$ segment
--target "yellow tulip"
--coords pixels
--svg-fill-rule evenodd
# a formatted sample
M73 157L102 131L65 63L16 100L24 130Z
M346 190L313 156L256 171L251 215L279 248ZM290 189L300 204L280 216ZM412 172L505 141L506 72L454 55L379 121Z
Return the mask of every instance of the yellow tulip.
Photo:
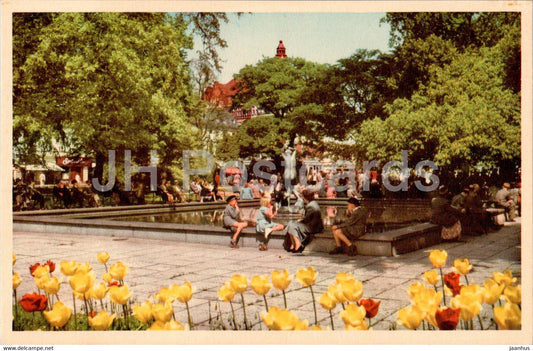
M181 331L185 330L184 326L180 323L176 321L172 320L168 322L155 321L147 330L154 331L176 330L180 330Z
M21 283L21 279L18 273L14 273L12 279L12 286L13 290L15 290L19 287Z
M355 281L355 279L351 273L340 272L336 274L335 283L338 284L339 284L343 282Z
M148 324L152 318L152 305L151 301L147 300L143 304L139 305L134 305L133 308L133 315L142 323Z
M231 277L230 282L231 288L233 289L235 293L242 293L247 290L248 284L247 277L244 275L239 274L235 274Z
M308 330L315 331L320 331L325 330L319 325L314 325Z
M505 287L505 285L501 284L502 285L499 284L495 281L491 279L487 279L484 283L483 292L483 296L484 302L490 305L494 305L500 298L502 294Z
M159 321L165 323L171 320L173 312L173 307L171 303L170 302L166 302L163 306L163 304L156 304L152 306L152 315L155 321Z
M97 259L100 263L104 264L107 263L108 260L110 256L109 255L107 252L97 253Z
M344 321L345 325L350 325L354 327L360 326L364 321L366 314L366 309L362 306L358 306L354 304L348 304L345 310L341 311L340 314L341 319Z
M453 264L455 269L461 274L464 275L468 274L472 269L473 267L469 262L469 260L465 258L461 259L456 259Z
M438 307L440 306L443 295L442 291L437 293L434 289L425 289L416 294L412 299L414 305L418 307L424 314L434 314Z
M32 274L35 279L36 278L46 277L44 276L49 277L49 275L50 269L48 265L43 265L45 266L39 266L36 268Z
M409 329L416 330L419 326L422 320L424 315L423 311L421 311L419 307L415 306L409 306L399 310L398 313L398 322L404 326Z
M113 278L114 279L118 281L122 281L127 273L129 272L129 267L124 264L120 261L118 261L118 262L111 266L109 270L109 272Z
M268 312L261 313L261 318L267 327L271 330L308 330L308 321L301 321L294 312L286 309L280 309L276 306L272 306Z
M51 277L53 278L47 279L49 280L45 283L44 288L45 292L50 295L54 295L58 293L60 289L60 285L61 281L55 276Z
M460 318L466 321L470 321L476 316L478 315L482 308L481 304L478 297L473 294L468 294L464 295L458 295L454 297L451 301L451 307L456 308L460 308L461 310L460 314Z
M328 310L332 310L336 305L336 301L335 297L332 297L328 292L324 292L321 296L319 300L320 305L325 309Z
M12 265L14 265L16 261L16 257L14 253L12 255Z
M296 276L296 280L304 287L312 286L315 282L317 277L317 273L315 271L313 267L309 266L307 269L303 269L303 268L297 271Z
M261 295L265 295L270 289L272 285L270 284L269 279L267 275L259 276L257 275L251 278L250 285L252 289L253 289L256 294Z
M514 304L520 305L521 303L521 285L517 285L516 287L512 286L507 286L504 290L503 292L507 301Z
M71 285L72 290L80 294L85 294L93 286L94 282L94 272L88 273L78 272L69 279L70 287Z
M500 329L509 330L520 329L521 325L521 311L519 307L515 304L510 303L506 303L502 306L498 306L494 307L494 319Z
M108 330L111 325L113 322L117 314L109 315L107 311L103 310L102 310L94 317L88 317L89 325L95 330L103 331Z
M275 269L272 273L272 283L275 288L279 290L286 290L291 282L292 278L292 277L285 268L282 273L276 270Z
M445 250L439 251L441 250L432 250L429 255L429 260L435 268L440 268L444 266L446 262L448 255L446 251Z
M440 281L440 278L437 271L436 270L432 270L430 271L426 271L424 274L424 279L427 284L434 286Z
M339 283L335 285L330 285L327 292L333 297L335 298L336 302L341 303L345 303L348 301L346 297L343 292L342 284ZM344 284L349 284L346 280Z
M365 320L362 320L357 326L353 326L349 324L345 324L344 330L369 330L368 326L367 325Z
M180 285L174 285L171 289L178 300L179 301L183 303L187 302L191 299L193 294L195 290L191 285L189 281L186 281L183 285L179 286Z
M483 290L479 285L475 284L471 284L471 285L462 286L460 291L460 295L469 295L473 298L476 299L481 305L483 302Z
M71 276L75 274L78 268L79 264L75 261L69 261L71 262L66 261L62 261L61 263L60 261L60 271L66 276Z
M358 302L361 298L363 294L363 287L362 283L358 280L353 280L355 281L349 281L343 282L339 284L341 289L344 296L347 301Z
M59 328L63 327L69 320L72 313L72 310L64 305L61 301L57 301L54 305L51 311L43 311L43 315L50 325Z
M87 262L83 264L79 264L77 269L76 273L87 273L85 274L92 272L93 268L92 269L91 265Z
M499 284L503 284L506 286L512 285L516 284L518 278L514 278L511 271L510 270L506 270L502 273L495 271L493 274L493 279Z
M127 285L122 285L124 286L111 286L109 289L109 297L113 302L114 303L118 305L122 305L126 304L128 300L133 294L133 293L129 291L129 289Z
M34 280L36 285L38 288L39 289L44 290L45 286L45 285L50 279L50 277L46 274L47 275L35 276L34 275Z
M108 272L104 272L102 275L102 280L103 278L104 282L109 283L112 281L112 276Z
M105 283L101 282L95 287L97 288L93 288L92 292L92 296L96 299L101 300L103 300L108 290L108 289Z
M229 282L225 282L225 283L218 291L218 295L221 301L231 302L233 300L235 292L232 288L230 283Z
M163 303L169 302L173 302L177 297L176 292L172 287L162 287L159 292L154 295L154 299ZM173 286L177 287L177 284Z
M407 290L406 289L407 293L411 299L413 298L422 291L425 291L426 289L426 288L423 283L419 282L414 282L416 283L411 283L409 287L409 290Z

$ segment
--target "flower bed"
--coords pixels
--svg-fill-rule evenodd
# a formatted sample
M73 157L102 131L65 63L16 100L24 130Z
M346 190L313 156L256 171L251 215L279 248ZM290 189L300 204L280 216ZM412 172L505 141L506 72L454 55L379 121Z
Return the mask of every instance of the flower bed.
M37 263L29 267L29 273L37 288L37 292L28 292L19 299L17 289L22 282L19 273L13 273L13 290L15 301L13 308L13 330L195 330L194 317L190 312L189 305L196 289L188 280L182 284L163 287L149 299L140 304L133 303L133 293L125 282L130 268L121 262L116 262L108 267L109 255L105 252L97 254L97 261L105 267L101 282L96 282L96 276L90 264L71 261L60 262L59 267L62 277L56 274L56 263L49 261L42 264ZM247 318L244 292L250 290L263 299L264 309L260 319L269 330L320 330L325 329L372 330L372 319L378 315L381 302L368 298L363 298L363 284L349 273L340 272L325 292L316 299L313 288L318 274L312 267L299 269L293 277L287 270L273 271L270 275L256 275L249 280L244 274L235 274L219 288L218 295L220 302L230 304L232 313L227 325L220 317L218 325L210 324L212 329L250 330L254 327ZM446 251L433 250L429 255L429 260L435 269L424 272L424 281L411 284L407 292L411 305L398 311L397 316L398 323L408 329L440 330L473 329L476 318L481 329L521 329L521 286L509 271L495 273L481 285L469 283L468 277L472 267L467 258L454 259L450 272L443 274L449 256ZM294 279L302 287L309 290L309 297L313 304L314 323L298 318L297 311L289 310L285 292ZM283 306L269 306L267 294L273 288L283 293ZM177 321L173 310L175 302L184 304L187 311L187 321ZM484 326L479 314L485 304L491 307L493 317L489 325ZM329 325L319 325L317 314L318 306L329 312ZM65 305L60 298L60 294L73 294L72 306ZM345 326L335 326L333 317L337 312ZM242 313L237 317L233 303L242 303ZM63 287L67 281L71 289L67 293ZM13 254L13 266L17 260Z

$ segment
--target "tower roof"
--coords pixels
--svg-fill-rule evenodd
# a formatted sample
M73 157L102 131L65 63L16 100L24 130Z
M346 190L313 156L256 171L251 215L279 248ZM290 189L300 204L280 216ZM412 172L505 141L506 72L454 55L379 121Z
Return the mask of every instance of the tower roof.
M275 56L277 57L281 57L282 58L287 57L285 50L286 50L282 40L280 40L277 48L277 52Z

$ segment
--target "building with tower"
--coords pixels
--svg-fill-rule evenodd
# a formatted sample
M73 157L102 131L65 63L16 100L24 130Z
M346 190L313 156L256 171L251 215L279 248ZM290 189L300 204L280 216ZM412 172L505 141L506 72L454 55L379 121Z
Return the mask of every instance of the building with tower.
M232 100L239 90L237 82L233 79L228 82L229 83L223 84L215 81L212 86L208 87L203 94L202 99L210 103L226 110L233 114L235 119L235 123L240 123L246 120L262 114L265 112L254 106L247 110L243 110L242 108L232 109ZM276 53L275 57L286 58L286 49L281 39L276 49Z

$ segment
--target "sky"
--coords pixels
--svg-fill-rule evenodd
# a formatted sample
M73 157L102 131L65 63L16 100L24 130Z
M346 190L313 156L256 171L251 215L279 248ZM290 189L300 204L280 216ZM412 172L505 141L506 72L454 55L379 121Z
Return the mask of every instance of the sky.
M380 24L380 19L384 17L386 13L298 13L262 13L244 14L239 17L234 14L228 14L229 22L221 26L221 37L227 41L228 48L218 50L223 62L223 69L218 78L219 82L226 83L247 64L253 65L265 57L271 57L275 55L279 41L282 40L286 48L286 54L290 57L300 57L313 62L334 64L338 59L350 57L358 49L377 49L383 52L389 51L388 43L390 26L386 23Z

